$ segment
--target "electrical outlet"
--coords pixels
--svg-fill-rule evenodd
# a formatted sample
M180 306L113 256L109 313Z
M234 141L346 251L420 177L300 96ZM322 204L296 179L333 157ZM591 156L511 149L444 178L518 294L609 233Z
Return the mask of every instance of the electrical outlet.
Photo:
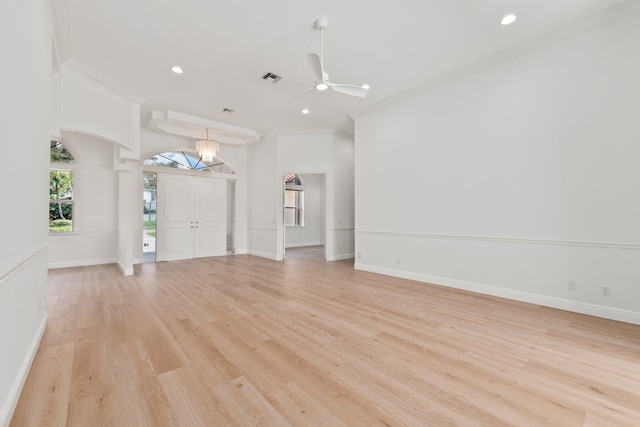
M398 258L400 257L396 258L396 264L398 264L399 266L400 262L400 258Z
M38 301L38 313L42 313L42 301Z
M568 290L575 291L577 286L575 281L568 281Z
M362 259L362 252L360 251L358 251L357 254L358 259Z
M338 252L341 252L342 248L340 245L338 248Z
M602 286L602 295L605 296L611 296L611 286L606 285L608 286Z

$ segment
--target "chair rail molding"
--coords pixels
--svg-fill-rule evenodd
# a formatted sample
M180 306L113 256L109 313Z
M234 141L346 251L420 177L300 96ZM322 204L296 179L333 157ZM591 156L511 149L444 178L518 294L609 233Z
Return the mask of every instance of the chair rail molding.
M12 265L8 266L4 271L0 271L0 286L2 286L7 280L10 277L22 267L37 258L41 255L47 250L49 246L49 241L44 244L36 247L27 252L21 257Z

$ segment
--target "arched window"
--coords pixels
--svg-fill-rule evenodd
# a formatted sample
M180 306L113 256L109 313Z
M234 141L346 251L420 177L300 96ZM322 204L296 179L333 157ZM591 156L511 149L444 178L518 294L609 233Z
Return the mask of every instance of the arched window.
M284 201L284 225L287 227L304 227L304 193L303 180L301 176L297 174L285 174L284 177L285 188Z
M221 158L214 157L213 162L205 163L201 157L197 154L195 150L183 150L181 151L172 151L160 153L152 156L143 161L144 165L162 166L186 170L213 172L232 174L236 173L235 169Z
M50 180L49 203L49 233L69 233L74 231L73 225L74 215L74 202L75 168L76 170L75 160L71 153L58 141L51 141L50 146Z

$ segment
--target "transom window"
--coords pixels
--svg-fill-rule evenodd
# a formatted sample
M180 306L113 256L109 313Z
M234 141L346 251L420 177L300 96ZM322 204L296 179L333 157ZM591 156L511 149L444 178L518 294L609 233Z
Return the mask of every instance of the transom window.
M59 142L55 141L51 141L50 150L50 178L49 201L49 233L69 233L74 231L73 223L74 219L74 206L75 164L75 160L70 152Z
M186 170L216 172L231 174L235 174L235 169L222 159L215 157L212 162L206 163L203 160L194 150L184 150L180 151L174 151L159 153L148 158L143 161L143 165L151 165L168 167Z

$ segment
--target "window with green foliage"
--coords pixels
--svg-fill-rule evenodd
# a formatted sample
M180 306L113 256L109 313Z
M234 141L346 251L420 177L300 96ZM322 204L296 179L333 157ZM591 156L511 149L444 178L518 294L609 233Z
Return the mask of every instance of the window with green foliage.
M50 160L51 164L50 173L49 206L49 233L66 233L73 232L74 206L74 176L75 160L69 151L59 142L51 141Z

